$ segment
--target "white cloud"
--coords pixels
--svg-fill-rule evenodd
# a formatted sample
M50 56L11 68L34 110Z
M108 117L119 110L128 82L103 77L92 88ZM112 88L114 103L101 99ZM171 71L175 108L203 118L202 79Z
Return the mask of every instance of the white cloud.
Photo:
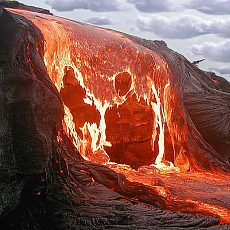
M88 19L87 18L86 22L96 25L110 25L114 24L113 20L110 19L105 17L93 17Z
M222 37L230 37L230 19L225 20L223 19L218 19L206 20L200 17L189 15L181 15L183 16L176 17L154 16L150 18L140 17L137 21L137 26L141 31L145 31L152 32L159 36L163 38L167 38L186 39L201 35L208 34L214 34L218 35Z
M211 29L212 33L216 34L222 37L229 38L230 36L230 18L226 19L214 19L211 24L210 27L210 31Z
M170 0L127 0L127 2L135 5L136 9L142 12L150 13L161 12L168 11L172 11L176 9L175 2L174 0L174 2Z
M201 12L206 14L221 15L226 14L230 14L230 0L193 0L187 4L185 4L185 7L192 9L195 9Z
M54 9L58 11L72 11L75 9L84 9L93 11L98 12L107 12L118 11L122 10L122 0L111 0L113 1L107 0L48 0L44 1Z
M211 71L217 72L221 74L230 74L230 66L222 66L218 67L214 67L209 69Z
M152 32L161 37L166 38L178 38L182 39L189 38L200 35L207 33L206 32L205 28L204 30L204 25L201 19L193 16L183 16L170 18L162 16L155 16L150 19L151 18L139 18L137 21L137 25L140 30Z
M190 51L194 54L196 55L200 55L210 60L216 61L219 62L230 62L230 39L228 39L226 40L218 43L210 42L206 42L200 45L194 45L192 46Z

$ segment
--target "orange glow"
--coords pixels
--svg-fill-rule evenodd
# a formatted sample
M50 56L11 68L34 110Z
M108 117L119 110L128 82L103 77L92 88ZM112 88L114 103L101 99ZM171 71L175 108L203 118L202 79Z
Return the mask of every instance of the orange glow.
M211 213L215 215L216 216L220 216L222 217L222 221L220 222L224 223L226 223L224 222L229 223L230 219L230 210L228 209L219 207L215 205L211 205L206 203L194 201L190 199L187 199L186 202L189 202L195 204L195 205L200 211L204 213L209 212L210 212L211 209Z
M230 205L220 201L223 197L230 195L229 175L220 176L220 170L210 159L210 152L214 151L210 146L198 143L198 139L202 138L194 126L188 126L185 108L179 96L178 90L174 85L172 75L165 59L155 52L135 43L120 33L74 22L62 18L26 11L9 9L11 11L21 15L32 21L41 31L44 37L44 61L49 75L59 92L67 95L71 91L70 97L66 96L66 102L64 106L64 114L63 127L69 137L84 158L93 162L106 165L119 173L123 173L129 181L136 181L156 188L159 194L167 198L170 209L192 212L197 211L203 213L221 216L222 222L230 223ZM143 166L138 169L134 169L127 164L118 164L111 161L107 150L122 143L128 143L131 138L138 139L135 132L127 131L125 115L131 114L130 130L139 130L143 133L143 127L149 121L144 120L150 110L152 112L151 143L152 158L148 165ZM105 115L115 110L114 120L118 119L115 128L111 129ZM208 189L215 190L218 182L222 189L214 196L201 189L204 184ZM132 158L129 153L133 151L131 147L131 151L124 151L128 159ZM115 134L125 126L126 133ZM204 171L203 165L207 166L212 175ZM134 106L134 110L126 110L126 105ZM138 116L131 113L145 111ZM114 131L110 136L108 129ZM203 148L208 153L202 154ZM172 206L176 203L185 205ZM138 104L136 111L134 102ZM113 134L117 138L111 138Z

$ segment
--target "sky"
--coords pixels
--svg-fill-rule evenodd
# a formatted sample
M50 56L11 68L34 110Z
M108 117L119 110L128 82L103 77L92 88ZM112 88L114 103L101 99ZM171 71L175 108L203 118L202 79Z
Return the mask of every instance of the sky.
M17 0L22 3L48 9L54 14L70 19L120 31L144 38L154 40L164 40L170 48L185 56L190 61L194 61L205 58L205 60L199 64L199 68L209 71L215 72L224 77L230 81L230 0Z

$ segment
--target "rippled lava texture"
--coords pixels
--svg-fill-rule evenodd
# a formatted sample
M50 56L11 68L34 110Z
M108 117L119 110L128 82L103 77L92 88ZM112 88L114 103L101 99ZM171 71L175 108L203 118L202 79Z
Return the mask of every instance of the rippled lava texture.
M12 9L0 9L0 180L0 229L184 229L229 229L230 203L229 197L230 117L230 84L226 80L211 73L206 73L187 61L184 57L170 50L163 41L150 41L52 16L46 11L14 3L1 4ZM171 167L172 172L164 174L164 167Z

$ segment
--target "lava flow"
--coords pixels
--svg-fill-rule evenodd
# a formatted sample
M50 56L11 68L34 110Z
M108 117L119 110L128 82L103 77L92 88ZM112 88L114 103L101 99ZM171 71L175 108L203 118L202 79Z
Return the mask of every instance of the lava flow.
M212 154L214 150L204 141L192 122L188 122L188 116L176 86L179 76L175 78L171 72L167 62L161 55L156 52L136 43L121 33L71 21L53 16L20 10L9 10L25 17L34 23L41 31L44 37L44 60L49 76L60 93L65 109L65 116L63 122L63 127L83 157L88 160L100 164L104 164L118 172L123 174L131 181L137 181L157 188L160 194L168 200L170 209L191 212L198 212L220 216L223 222L230 222L230 203L224 200L230 193L229 176L221 174L222 170L219 166L223 164L219 155L215 158ZM216 190L217 182L221 188Z

